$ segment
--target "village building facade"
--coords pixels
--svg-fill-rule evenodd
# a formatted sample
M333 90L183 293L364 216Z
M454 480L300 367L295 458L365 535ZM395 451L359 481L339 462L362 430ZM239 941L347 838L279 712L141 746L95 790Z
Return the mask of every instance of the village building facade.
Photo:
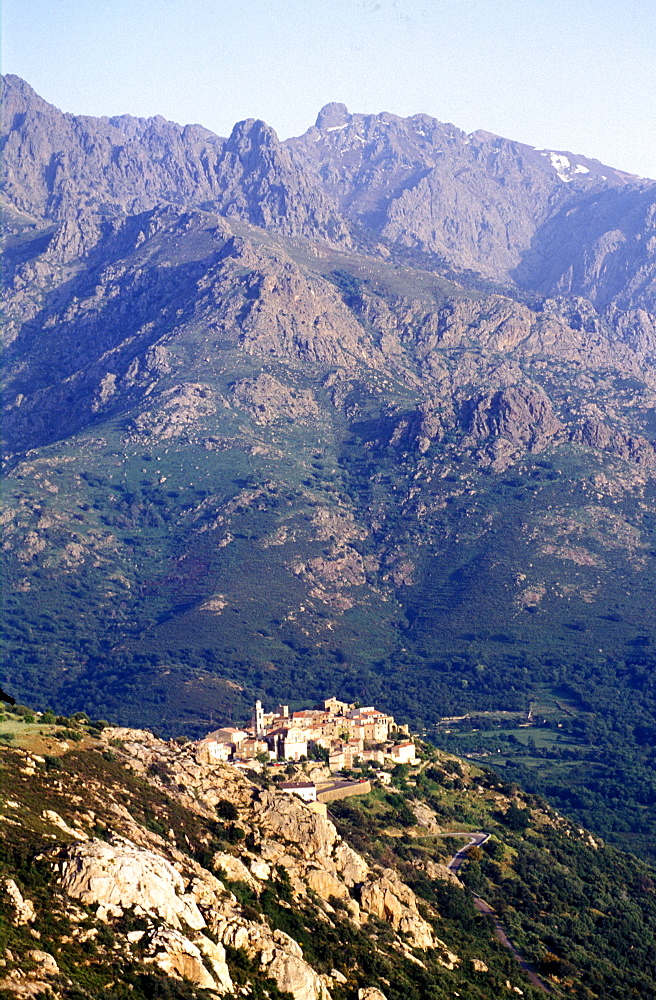
M261 700L256 702L250 728L223 727L208 734L199 744L199 750L207 760L243 762L261 760L297 762L306 758L313 747L327 751L329 769L333 772L352 768L358 762L382 765L387 760L397 763L412 763L416 761L415 743L408 739L408 727L396 724L394 717L369 706L343 702L333 697L310 709L291 712L288 705L280 705L272 712L265 712Z

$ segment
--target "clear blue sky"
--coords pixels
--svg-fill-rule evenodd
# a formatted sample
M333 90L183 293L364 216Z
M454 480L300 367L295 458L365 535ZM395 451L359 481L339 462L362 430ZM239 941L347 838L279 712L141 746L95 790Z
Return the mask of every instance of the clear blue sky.
M342 101L354 112L388 111L404 116L422 111L470 132L480 127L536 146L581 152L628 171L656 178L656 0L267 0L3 0L3 71L22 75L42 96L65 111L95 115L129 113L140 116L159 114L181 123L198 122L225 136L235 121L248 117L264 118L282 138L304 132L327 101Z

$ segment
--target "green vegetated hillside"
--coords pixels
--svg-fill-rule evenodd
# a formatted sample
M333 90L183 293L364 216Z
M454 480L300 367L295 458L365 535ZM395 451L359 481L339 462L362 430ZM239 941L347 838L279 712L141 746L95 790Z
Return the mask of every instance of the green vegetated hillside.
M564 179L546 154L482 133L470 137L425 117L356 116L330 105L305 137L282 144L263 122L239 123L229 140L157 120L73 118L63 115L14 77L5 81L4 416L4 632L2 682L18 699L67 713L83 710L121 724L150 725L164 734L198 736L217 722L245 720L255 698L300 706L330 695L379 704L435 738L462 739L461 750L487 755L605 835L647 852L653 818L655 477L656 329L653 312L653 185L578 157ZM464 724L489 734L442 734L441 717L495 711L516 713L511 726ZM517 725L543 694L574 708L536 711L530 738Z
M0 901L0 995L9 999L17 988L56 998L190 997L232 996L348 1000L437 1000L455 995L473 1000L506 996L600 998L654 997L656 909L653 867L613 848L562 817L539 796L526 795L485 767L424 747L420 767L396 766L388 788L375 781L370 793L330 804L331 823L276 786L271 769L243 774L229 765L202 763L196 744L160 741L144 731L106 729L84 717L35 716L27 711L2 719L0 875L5 890ZM467 839L466 832L490 834L488 840L471 849L456 878L445 865ZM299 777L319 777L320 765L309 763L287 768ZM514 953L499 939L502 934L512 942Z

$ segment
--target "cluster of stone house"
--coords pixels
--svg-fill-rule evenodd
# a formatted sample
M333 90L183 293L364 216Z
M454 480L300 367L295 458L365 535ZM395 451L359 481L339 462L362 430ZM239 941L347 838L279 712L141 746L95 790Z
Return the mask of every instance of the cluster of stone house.
M313 709L291 712L286 704L280 706L273 712L265 713L260 701L256 702L252 725L242 729L227 727L210 732L198 747L208 760L227 761L271 760L297 761L307 757L313 747L320 747L328 752L328 764L332 772L352 767L356 760L382 765L387 761L395 763L413 763L416 758L414 742L408 738L408 727L396 724L394 718L370 706L364 707L339 701L334 696Z

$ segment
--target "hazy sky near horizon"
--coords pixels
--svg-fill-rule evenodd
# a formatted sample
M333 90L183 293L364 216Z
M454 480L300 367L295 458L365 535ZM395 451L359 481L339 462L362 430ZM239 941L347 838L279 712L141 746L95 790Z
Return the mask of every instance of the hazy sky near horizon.
M303 133L314 122L319 109L330 100L343 102L353 111L372 113L387 111L405 116L423 112L470 132L482 128L535 146L582 153L631 172L656 179L656 0L267 0L2 0L2 72L21 75L47 101L75 114L148 116L158 114L181 123L197 122L225 136L236 121L249 117L265 119L282 138Z

